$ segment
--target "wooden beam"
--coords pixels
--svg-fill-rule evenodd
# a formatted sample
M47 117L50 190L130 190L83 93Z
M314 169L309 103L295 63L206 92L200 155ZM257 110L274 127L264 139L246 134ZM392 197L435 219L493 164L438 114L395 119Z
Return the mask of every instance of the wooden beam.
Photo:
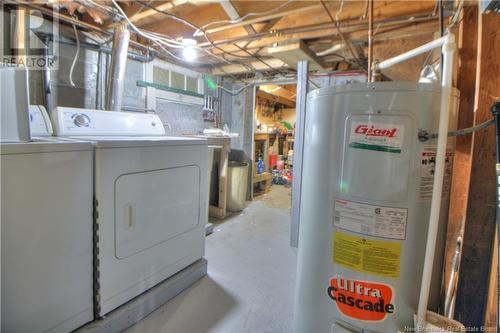
M325 65L321 59L312 51L309 48L302 40L298 40L296 41L290 42L283 45L279 45L268 49L268 55L273 56L281 60L287 64L292 68L297 69L297 62L304 60L308 60L310 68L316 71L325 69Z
M332 23L321 23L312 25L286 29L287 30L278 31L274 34L269 34L259 33L255 36L245 36L227 40L215 40L214 44L221 47L228 51L236 51L237 47L228 44L245 41L251 41L247 48L257 48L270 45L284 41L300 39L305 40L337 36L337 31ZM378 28L377 36L387 28L391 27L395 28L399 25L407 26L409 24L414 27L424 27L428 30L429 26L437 22L437 17L422 17L409 22L405 19L398 21L385 22L377 21L374 23ZM343 32L347 38L351 38L350 33L357 33L357 38L367 38L366 23L353 22L352 24L344 24ZM213 48L209 43L200 43L199 47ZM420 29L414 29L416 34ZM434 25L432 29L437 29ZM216 50L213 52L221 52Z
M484 322L487 299L497 295L488 295L488 286L493 250L493 236L496 232L495 215L496 211L495 128L491 126L486 129L474 133L472 141L472 165L467 207L464 243L456 304L456 318L463 323L466 327L480 329ZM494 101L499 99L500 93L500 16L495 13L479 15L478 30L478 55L475 97L475 116L474 123L478 124L492 118L490 108Z
M271 102L278 103L285 105L291 108L295 108L296 106L296 102L288 99L281 96L273 95L275 94L268 93L262 90L258 90L257 95L256 93L257 98L259 98L267 100Z
M230 0L226 0L228 1L222 1L221 0L220 5L224 10L227 14L230 19L234 21L240 19L241 16L237 9L235 8ZM244 25L243 27L249 35L255 34L256 30L251 26L253 25Z
M227 25L206 30L206 34L213 34L219 32L244 26L258 23L268 21L272 19L279 18L290 15L301 13L303 14L311 11L316 10L322 6L318 5L313 5L307 7L294 9L280 12L263 16L257 18L231 24Z
M329 19L321 5L317 4L305 7L293 9L260 17L250 20L207 30L211 33L219 32L218 37L221 31L234 29L245 24L252 24L267 21L272 18L278 17L282 18L275 28L279 31L291 27L301 27L321 23L329 23ZM431 1L379 1L375 2L374 18L375 20L396 18L402 16L416 16L425 14L427 17L433 9L434 5ZM355 23L361 23L366 24L365 20L358 19L363 15L365 8L365 1L349 1L344 4L343 9L339 13L340 1L328 1L327 4L336 18L338 13L339 22L343 29L346 24Z
M453 170L448 221L447 238L447 243L445 253L444 268L443 272L444 276L444 286L448 286L454 253L456 248L457 239L461 232L462 224L466 217L471 167L471 157L472 135L457 137L456 142L455 156L453 162ZM472 126L474 121L474 106L477 51L477 32L478 10L477 6L471 6L463 8L462 18L458 35L458 51L457 53L459 65L457 87L460 92L460 96L457 127L460 129Z
M402 26L397 29L391 26L387 27L380 27L378 32L374 39L377 45L391 40L399 39L403 40L407 43L411 41L413 45L418 46L418 44L413 43L412 40L417 39L417 43L422 40L419 36L427 36L429 40L432 38L432 34L436 31L436 20L428 22L412 23L406 26ZM366 30L360 30L344 34L347 38L351 39L355 44L358 41L365 42L367 35ZM264 58L267 54L267 49L260 47L250 47L246 49L253 54L258 51L263 50L259 53ZM245 56L245 53L238 49L236 51L233 47L224 49L233 51L240 55ZM204 54L199 60L206 61L204 60L210 61L214 59ZM333 57L327 56L322 58L327 62L331 62ZM241 60L230 55L226 55L228 60ZM345 52L346 59L350 59L350 53ZM215 53L218 54L222 53L218 50L211 50ZM318 49L310 46L310 47L314 52ZM329 41L333 44L337 42ZM405 51L409 49L408 47Z
M129 18L131 22L135 23L143 20L159 13L158 11L168 11L175 7L186 3L190 1L188 0L174 0L159 5L154 7L157 9L155 10L151 8L147 9L134 15Z
M260 61L253 61L244 65L243 64L225 65L214 68L209 71L212 75L220 75L239 74L246 73L250 71L262 72L263 71L270 71L269 65L275 69L280 69L289 67L284 62L278 59L270 59L265 61L269 66L266 65Z

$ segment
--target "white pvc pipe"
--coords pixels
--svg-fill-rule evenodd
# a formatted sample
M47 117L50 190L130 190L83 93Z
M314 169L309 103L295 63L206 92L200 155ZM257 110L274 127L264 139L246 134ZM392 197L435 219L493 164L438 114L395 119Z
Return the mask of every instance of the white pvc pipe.
M439 124L436 159L431 208L424 263L418 307L416 329L426 328L426 317L435 253L436 242L439 223L443 182L445 170L445 163L447 143L447 138L451 99L452 77L454 52L456 47L454 35L449 33L443 37L444 41L442 48L443 58L443 73L441 85L441 99Z
M330 48L323 51L319 52L316 53L317 56L323 56L331 54L336 52L344 48L345 46L346 45L342 43L340 44L336 44L331 47Z
M404 53L376 64L375 67L376 70L382 70L404 61L441 46L445 44L450 35L453 36L453 41L455 37L451 34L447 34L447 35L416 48Z

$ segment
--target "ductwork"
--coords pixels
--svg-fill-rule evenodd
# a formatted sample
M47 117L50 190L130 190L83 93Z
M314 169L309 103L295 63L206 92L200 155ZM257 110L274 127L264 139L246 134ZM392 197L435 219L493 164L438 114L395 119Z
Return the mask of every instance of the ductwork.
M130 31L126 24L120 24L115 27L112 50L110 73L110 78L108 84L107 95L106 110L119 111L121 110L124 86L124 82L129 43L130 39Z

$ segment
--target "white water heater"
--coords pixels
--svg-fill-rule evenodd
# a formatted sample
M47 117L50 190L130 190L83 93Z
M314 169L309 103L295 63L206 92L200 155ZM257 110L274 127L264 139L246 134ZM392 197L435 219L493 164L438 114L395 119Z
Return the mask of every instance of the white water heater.
M364 332L391 333L411 329L417 308L424 258L431 203L437 139L421 140L418 134L438 132L440 105L440 88L438 84L407 82L378 82L331 87L315 90L308 95L305 128L302 195L301 200L297 280L294 319L295 332ZM437 310L439 300L454 147L454 140L449 138L446 159L446 169L440 222L429 305L430 309ZM458 90L452 92L450 130L456 129Z

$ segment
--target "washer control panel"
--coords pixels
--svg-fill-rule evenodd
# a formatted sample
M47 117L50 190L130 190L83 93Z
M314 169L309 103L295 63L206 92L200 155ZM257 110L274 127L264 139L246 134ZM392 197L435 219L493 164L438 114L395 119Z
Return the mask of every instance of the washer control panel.
M78 127L89 127L91 122L90 117L84 113L80 113L82 114L74 114L73 116L73 120L74 124Z
M95 136L165 136L165 129L158 115L150 113L134 112L105 111L63 107L58 107L54 110L53 119L53 125L56 135L61 136L80 136L84 135Z

